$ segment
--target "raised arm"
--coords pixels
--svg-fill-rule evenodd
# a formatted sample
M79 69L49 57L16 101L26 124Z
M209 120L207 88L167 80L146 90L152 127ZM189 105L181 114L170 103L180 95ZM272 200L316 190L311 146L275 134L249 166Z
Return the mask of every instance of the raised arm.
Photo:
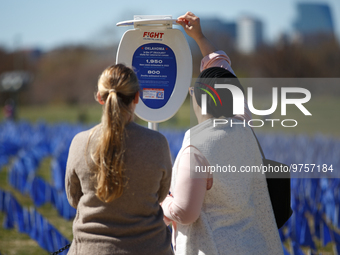
M229 71L236 76L231 66L231 62L229 58L225 52L220 50L217 50L213 44L205 37L202 31L199 18L191 12L187 12L187 13L179 17L178 17L177 21L184 29L187 34L195 40L198 45L203 56L200 67L201 72L206 69L212 67L220 67L225 69ZM249 110L246 99L244 103L245 110L245 114L235 116L241 119L245 119L247 121L251 119L251 113Z
M184 29L187 34L195 40L198 45L203 56L201 63L200 70L201 71L210 67L219 67L224 68L231 72L231 73L235 75L231 67L231 62L229 58L225 52L217 49L204 35L201 28L200 21L199 17L188 11L185 15L178 17L177 21Z
M199 47L203 56L203 57L207 55L216 51L218 51L217 50L213 44L205 37L201 29L200 21L199 17L195 16L192 12L187 12L187 13L179 17L178 16L177 23L178 23L182 26L187 34L195 40Z

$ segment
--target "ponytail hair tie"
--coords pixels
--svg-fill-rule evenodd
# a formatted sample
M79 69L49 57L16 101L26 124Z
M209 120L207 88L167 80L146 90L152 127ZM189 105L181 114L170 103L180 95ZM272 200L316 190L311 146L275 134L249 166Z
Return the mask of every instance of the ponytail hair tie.
M110 89L109 92L109 94L113 92L115 93L118 92L114 89Z

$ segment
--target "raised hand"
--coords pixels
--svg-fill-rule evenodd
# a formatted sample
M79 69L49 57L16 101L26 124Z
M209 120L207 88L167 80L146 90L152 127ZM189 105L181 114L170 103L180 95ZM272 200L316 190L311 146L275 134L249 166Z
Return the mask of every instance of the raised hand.
M198 17L191 12L187 12L187 13L179 17L178 16L177 23L178 23L182 26L187 34L191 37L197 41L198 40L202 37L204 37L204 36L201 29L199 16Z
M178 18L176 22L182 26L187 34L195 40L199 47L203 56L205 56L217 50L212 44L204 35L201 28L200 21L199 17L198 17L191 12L187 12L187 13L179 17Z

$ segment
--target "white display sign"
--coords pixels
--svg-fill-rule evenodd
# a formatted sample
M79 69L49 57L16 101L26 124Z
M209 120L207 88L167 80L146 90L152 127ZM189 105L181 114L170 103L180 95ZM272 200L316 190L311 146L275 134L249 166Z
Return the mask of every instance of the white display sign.
M136 108L135 112L137 116L146 121L156 123L165 121L172 117L178 110L186 98L191 81L192 75L192 58L189 46L183 34L180 30L171 28L173 24L177 24L175 19L170 16L135 16L134 20L119 22L116 26L121 26L134 25L134 29L126 31L121 40L119 45L116 59L116 63L122 63L133 68L137 75L141 87L140 100Z

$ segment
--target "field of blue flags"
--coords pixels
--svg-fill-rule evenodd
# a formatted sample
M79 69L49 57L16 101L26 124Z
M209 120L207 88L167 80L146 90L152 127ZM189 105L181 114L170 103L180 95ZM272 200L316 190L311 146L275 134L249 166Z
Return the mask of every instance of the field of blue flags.
M72 242L61 235L56 227L52 225L34 209L48 203L52 205L64 219L70 220L75 216L76 210L69 205L65 194L64 179L69 146L75 134L90 127L88 126L63 123L50 125L45 123L32 124L25 122L1 122L0 127L0 171L5 166L9 166L7 182L15 189L23 194L29 195L36 208L27 208L21 205L9 191L0 188L0 211L5 217L1 227L7 229L16 228L18 232L25 233L38 243L42 248L49 252L55 251ZM324 175L325 178L295 178L291 180L292 198L291 204L294 212L291 219L279 230L285 254L321 254L325 246L329 248L325 254L340 254L340 179L334 177L334 173L340 169L340 139L319 135L312 136L277 134L264 134L258 133L258 138L267 157L287 164L307 164L311 163L332 165L333 171L331 175ZM168 140L173 160L180 149L184 134L184 130L161 130ZM47 157L52 158L50 165L51 181L47 181L36 174L41 162Z

